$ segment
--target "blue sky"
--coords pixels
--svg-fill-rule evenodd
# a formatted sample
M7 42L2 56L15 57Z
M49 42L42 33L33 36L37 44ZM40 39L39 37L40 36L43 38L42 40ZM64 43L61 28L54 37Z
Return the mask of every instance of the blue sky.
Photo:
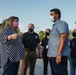
M29 23L33 23L35 26L35 31L39 32L37 31L40 30L45 30L46 28L50 28L50 29L52 28L52 24L54 24L50 21L50 17L49 13L50 15L50 10L53 8L59 8L61 11L61 19L67 22L69 26L69 29L73 29L76 28L76 26L74 22L76 21L76 0L0 0L0 21L1 21L9 17L10 16L18 16L20 20L20 25L19 27L22 32L24 32L28 30L28 28L27 28Z

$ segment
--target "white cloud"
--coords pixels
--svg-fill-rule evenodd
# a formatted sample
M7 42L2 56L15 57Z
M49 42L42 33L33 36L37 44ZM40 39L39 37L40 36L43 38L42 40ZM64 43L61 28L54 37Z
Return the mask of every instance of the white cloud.
M19 23L19 28L21 32L26 32L27 30L26 31L27 27L25 24L22 23Z

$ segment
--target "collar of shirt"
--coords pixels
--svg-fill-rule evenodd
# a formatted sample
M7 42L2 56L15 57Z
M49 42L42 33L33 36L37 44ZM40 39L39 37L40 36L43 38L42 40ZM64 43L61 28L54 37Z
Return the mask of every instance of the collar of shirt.
M60 21L62 20L60 19L59 19L53 24L55 25Z
M28 34L34 34L36 32L30 33L28 30Z
M61 19L59 19L55 22L54 22L53 26L55 26L59 21L60 23Z

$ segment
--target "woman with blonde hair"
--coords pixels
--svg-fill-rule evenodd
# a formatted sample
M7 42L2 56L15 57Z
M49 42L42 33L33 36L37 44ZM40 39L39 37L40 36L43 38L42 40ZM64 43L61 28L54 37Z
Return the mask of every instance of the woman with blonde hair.
M6 62L2 65L3 67L3 74L1 75L17 75L20 61L24 56L24 51L22 42L21 35L20 37L17 31L17 30L19 23L19 18L15 16L12 16L10 17L6 20L6 24L3 29L2 32L2 36L5 37L5 41L3 41L4 43L4 47L5 45L6 49L4 49L4 53L5 53L7 54L3 54L3 59L2 59L3 61L6 57L6 60L2 62Z

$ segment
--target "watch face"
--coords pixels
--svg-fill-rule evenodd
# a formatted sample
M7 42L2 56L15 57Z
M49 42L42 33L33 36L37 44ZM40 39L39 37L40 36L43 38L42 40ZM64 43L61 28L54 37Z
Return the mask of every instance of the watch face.
M57 55L63 55L61 53L57 53Z

